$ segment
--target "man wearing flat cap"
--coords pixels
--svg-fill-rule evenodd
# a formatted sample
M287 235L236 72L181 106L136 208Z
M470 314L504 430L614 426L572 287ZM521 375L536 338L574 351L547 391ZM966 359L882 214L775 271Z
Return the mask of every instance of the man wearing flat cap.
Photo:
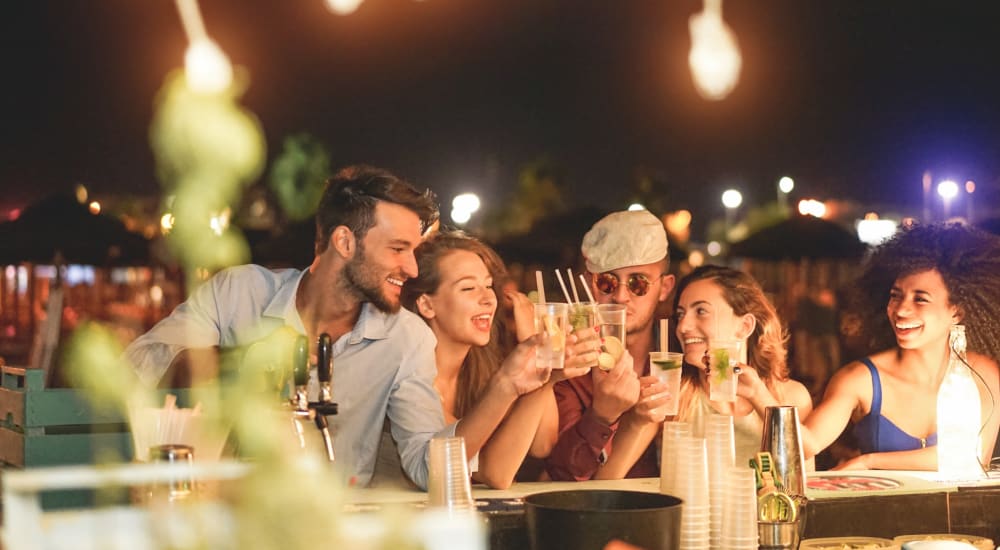
M623 304L626 308L626 351L611 369L593 368L590 374L556 383L555 390L559 413L559 437L546 462L546 471L553 480L615 479L625 477L654 477L659 475L654 446L646 444L663 418L655 409L666 404L666 387L649 374L648 357L656 345L654 316L658 305L666 300L674 285L674 277L669 274L668 242L662 222L647 210L614 212L599 220L584 236L581 247L594 297L600 304Z

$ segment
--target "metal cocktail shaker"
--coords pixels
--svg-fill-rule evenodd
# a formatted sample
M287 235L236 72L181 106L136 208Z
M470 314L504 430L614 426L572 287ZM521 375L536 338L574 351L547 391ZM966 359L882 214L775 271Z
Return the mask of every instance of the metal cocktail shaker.
M776 483L780 485L779 490L792 497L798 507L797 516L798 529L800 537L805 532L807 498L805 489L807 481L803 448L799 431L799 420L797 408L793 406L768 406L765 410L761 450L770 452L773 459L772 469Z

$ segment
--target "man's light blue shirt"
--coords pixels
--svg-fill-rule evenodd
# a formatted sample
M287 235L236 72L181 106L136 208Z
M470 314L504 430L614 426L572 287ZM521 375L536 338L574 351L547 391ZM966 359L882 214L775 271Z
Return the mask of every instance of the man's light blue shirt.
M433 385L436 369L434 352L436 340L430 328L416 315L404 309L396 313L383 313L370 303L363 303L361 314L352 331L340 337L334 344L333 398L340 408L337 415L328 417L338 465L352 473L358 485L367 485L373 475L384 418L388 415L404 471L419 487L426 488L428 471L427 462L429 442L433 436L454 436L455 425L445 426L439 397ZM222 271L203 284L170 315L129 345L125 353L144 383L155 385L178 353L185 348L236 347L254 343L286 325L301 334L306 332L295 305L296 292L305 272L291 269L274 271L255 265L243 265Z

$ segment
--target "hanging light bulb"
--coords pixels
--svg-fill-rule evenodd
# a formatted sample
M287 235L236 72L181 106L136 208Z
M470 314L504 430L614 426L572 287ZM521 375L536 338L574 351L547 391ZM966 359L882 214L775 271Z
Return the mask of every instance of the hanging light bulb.
M325 0L327 7L333 12L339 15L349 15L358 9L363 0Z
M233 70L229 59L216 43L207 37L202 37L191 42L185 54L185 70L188 86L194 91L204 93L217 93L228 89L232 81Z
M194 91L202 93L217 93L228 89L232 81L233 69L227 56L215 42L209 38L196 0L175 0L180 15L183 28L188 39L189 45L185 53L185 74L188 87Z
M704 0L704 10L691 16L688 22L692 39L692 47L688 58L697 91L704 98L710 100L721 100L728 96L737 84L742 64L742 59L733 31L722 21L722 0Z

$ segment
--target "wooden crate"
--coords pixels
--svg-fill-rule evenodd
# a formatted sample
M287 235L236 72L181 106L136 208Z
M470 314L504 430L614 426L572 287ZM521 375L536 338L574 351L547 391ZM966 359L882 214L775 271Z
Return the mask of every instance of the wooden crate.
M118 410L95 409L81 392L71 389L45 389L42 369L6 367L2 371L2 384L0 388L0 465L24 468L42 466L92 463L99 452L110 451L116 453L124 460L130 460L132 456L131 440L126 419Z

